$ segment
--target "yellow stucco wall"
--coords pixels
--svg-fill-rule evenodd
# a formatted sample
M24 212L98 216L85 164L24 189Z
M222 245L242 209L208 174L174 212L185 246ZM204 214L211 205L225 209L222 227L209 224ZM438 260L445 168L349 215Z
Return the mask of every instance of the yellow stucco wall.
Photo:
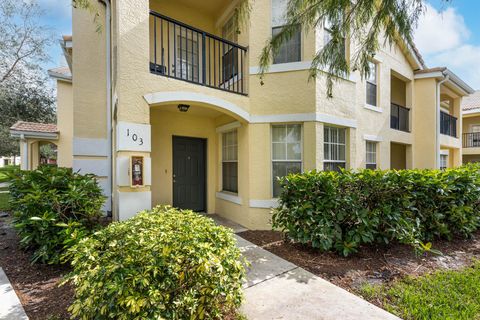
M73 116L73 91L71 83L63 81L57 81L57 127L60 132L59 139L57 143L57 164L62 167L72 167L73 161L73 133L74 129Z
M94 21L90 11L74 8L72 19L73 43L73 90L74 116L74 136L82 138L92 138L97 139L106 137L106 63L105 30L102 32L97 32L97 23ZM99 21L103 21L103 17L105 13L105 8L99 1L92 4L96 6L100 14Z
M430 168L435 167L436 159L435 142L436 103L435 99L436 83L436 79L417 79L415 82L415 90L414 103L416 110L414 120L415 136L414 149L415 167L420 168Z

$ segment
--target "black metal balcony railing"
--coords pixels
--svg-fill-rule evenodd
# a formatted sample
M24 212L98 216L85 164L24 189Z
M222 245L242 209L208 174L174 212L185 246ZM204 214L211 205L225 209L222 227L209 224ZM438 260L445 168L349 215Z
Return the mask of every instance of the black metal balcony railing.
M247 91L245 76L246 58L247 48L160 14L150 10L151 33L153 40L151 51L150 69L152 73L230 92L246 95Z
M407 108L393 103L391 103L391 128L394 129L403 131L408 132L410 131L409 122L409 113L410 109Z
M463 148L469 148L480 147L480 132L474 132L470 133L463 133L463 137L462 142Z
M453 137L457 137L457 118L447 113L441 111L440 114L440 133L446 135L448 135Z

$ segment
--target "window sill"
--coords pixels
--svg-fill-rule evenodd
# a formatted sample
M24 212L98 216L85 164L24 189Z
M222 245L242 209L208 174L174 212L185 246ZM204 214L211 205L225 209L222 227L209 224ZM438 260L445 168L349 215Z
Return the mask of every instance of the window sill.
M383 113L383 109L379 107L374 106L367 104L366 105L365 103L364 108L375 112L382 113Z
M216 198L234 203L240 205L242 205L242 200L237 194L225 191L221 191L216 193Z

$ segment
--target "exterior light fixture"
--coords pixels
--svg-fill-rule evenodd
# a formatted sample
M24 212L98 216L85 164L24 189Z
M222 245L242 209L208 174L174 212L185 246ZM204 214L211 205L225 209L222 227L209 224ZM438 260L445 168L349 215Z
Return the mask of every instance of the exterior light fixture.
M178 110L181 112L187 112L189 110L190 106L190 105L183 104L179 104L178 106Z

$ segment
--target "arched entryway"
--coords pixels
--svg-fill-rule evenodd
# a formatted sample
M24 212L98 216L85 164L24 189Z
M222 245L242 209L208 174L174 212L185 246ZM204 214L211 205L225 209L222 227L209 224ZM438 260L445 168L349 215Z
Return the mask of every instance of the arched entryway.
M219 194L224 193L231 197L240 199L240 194L245 191L241 189L247 185L246 180L248 175L240 174L247 162L246 151L242 154L238 147L242 145L247 146L247 127L249 115L242 109L228 102L198 94L179 95L163 93L149 96L146 100L152 103L150 107L152 179L152 205L169 204L182 208L203 212L213 213L217 211Z

